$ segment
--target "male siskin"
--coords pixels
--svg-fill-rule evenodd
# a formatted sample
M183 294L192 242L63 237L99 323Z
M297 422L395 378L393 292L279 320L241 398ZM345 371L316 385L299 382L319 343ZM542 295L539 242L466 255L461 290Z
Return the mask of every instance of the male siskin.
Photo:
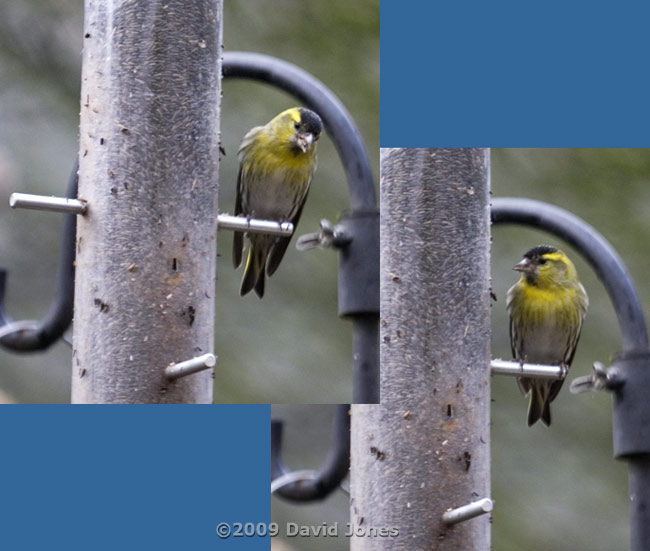
M317 164L316 144L323 127L320 117L309 109L295 107L282 112L265 125L253 128L245 135L239 150L239 170L235 208L235 214L255 218L293 223L294 229L299 220ZM254 289L259 298L264 296L265 276L270 276L276 271L292 237L281 237L264 234L247 234L250 244L240 291L242 296ZM244 247L244 232L235 232L233 243L233 264L236 269L241 264Z
M510 319L510 336L513 357L521 362L563 366L567 371L574 357L584 318L589 304L588 297L573 264L566 254L552 246L541 245L531 249L524 254L523 258L513 269L522 273L519 281L508 290L506 304ZM551 420L550 404L559 393L564 380L550 380L520 377L517 384L525 395L530 394L527 423L530 427L540 419L545 425L550 426Z

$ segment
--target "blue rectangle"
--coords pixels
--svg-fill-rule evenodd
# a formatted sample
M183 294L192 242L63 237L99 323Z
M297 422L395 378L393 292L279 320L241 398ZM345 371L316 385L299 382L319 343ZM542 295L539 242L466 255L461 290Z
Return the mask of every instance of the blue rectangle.
M270 523L270 405L152 406L7 406L0 407L0 433L2 437L0 519L3 548L24 550L58 548L77 550L154 549L158 550L269 549L269 537L218 537L217 526L225 522L232 528L235 523Z
M381 2L381 147L388 147L512 147L650 147L650 73L648 69L650 4L626 0L620 1L481 2L475 1L446 2L390 1Z

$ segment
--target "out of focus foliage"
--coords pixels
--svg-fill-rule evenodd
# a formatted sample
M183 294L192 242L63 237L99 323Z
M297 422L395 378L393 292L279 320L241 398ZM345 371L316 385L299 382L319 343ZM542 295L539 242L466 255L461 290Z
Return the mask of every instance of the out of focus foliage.
M605 393L570 394L568 387L573 378L589 374L593 361L609 362L620 348L620 336L616 316L604 288L578 253L564 243L544 233L513 226L493 227L492 285L498 299L493 305L493 357L510 358L505 292L518 276L511 268L531 246L546 243L562 247L574 261L592 302L569 378L553 406L553 424L549 429L539 424L531 428L526 427L526 400L511 377L492 377L492 496L495 501L492 529L495 551L622 551L628 548L628 494L626 465L612 457L611 397ZM565 207L597 228L615 247L630 270L642 300L646 314L650 313L650 176L650 150L610 149L508 149L492 151L492 189L494 197L513 196L534 198ZM293 437L286 436L291 468L319 468L328 445L330 421L321 411L289 407L273 412L285 419ZM286 504L273 498L274 521L310 524L341 522L340 491L324 502L306 507ZM349 539L309 539L285 542L295 550L307 545L314 550L349 549ZM313 456L316 445L320 455Z
M62 195L77 153L79 93L84 4L79 0L11 0L0 5L0 265L9 270L9 311L15 318L41 318L52 296L62 220L58 214L9 210L8 195L14 191ZM298 253L292 245L280 269L268 283L264 301L237 295L242 271L234 272L231 261L231 235L225 232L218 239L219 250L215 350L220 358L215 381L215 402L344 402L351 399L352 362L350 322L339 320L336 307L337 254L329 249ZM224 49L256 51L284 58L311 72L337 94L357 122L374 166L378 166L379 124L379 0L318 2L253 0L246 2L224 2ZM224 81L221 129L226 156L221 159L220 211L233 212L238 146L245 132L298 102L287 94L253 81ZM70 347L60 343L44 354L13 355L0 350L0 388L9 399L21 402L65 402L69 401ZM336 221L348 204L346 180L333 144L326 135L319 142L319 166L297 234L316 231L321 217Z

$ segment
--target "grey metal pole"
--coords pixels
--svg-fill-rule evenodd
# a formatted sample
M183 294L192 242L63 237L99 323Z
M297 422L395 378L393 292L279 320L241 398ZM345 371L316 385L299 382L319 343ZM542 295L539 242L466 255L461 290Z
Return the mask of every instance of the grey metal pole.
M222 0L86 0L81 100L79 198L87 201L88 212L78 220L73 355L72 403L207 403L212 401L212 369L174 380L167 380L164 368L213 351L214 299L216 272L216 235L219 147L219 121L222 27Z
M356 405L352 407L351 487L351 519L358 535L351 540L351 550L484 550L490 548L490 520L486 514L453 525L443 522L443 513L490 497L490 300L489 151L482 149L385 149L381 156L381 406ZM372 528L396 529L400 534L392 537L369 537Z

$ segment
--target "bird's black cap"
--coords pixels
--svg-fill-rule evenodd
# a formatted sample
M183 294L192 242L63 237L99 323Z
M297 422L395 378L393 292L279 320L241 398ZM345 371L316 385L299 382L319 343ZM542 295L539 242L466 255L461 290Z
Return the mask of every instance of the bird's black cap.
M557 252L557 248L547 245L540 245L535 247L534 247L527 251L524 255L525 258L531 259L545 255L545 254Z
M301 121L302 129L307 132L311 132L317 136L321 133L323 128L323 124L321 119L318 114L308 109L304 108L300 108Z

